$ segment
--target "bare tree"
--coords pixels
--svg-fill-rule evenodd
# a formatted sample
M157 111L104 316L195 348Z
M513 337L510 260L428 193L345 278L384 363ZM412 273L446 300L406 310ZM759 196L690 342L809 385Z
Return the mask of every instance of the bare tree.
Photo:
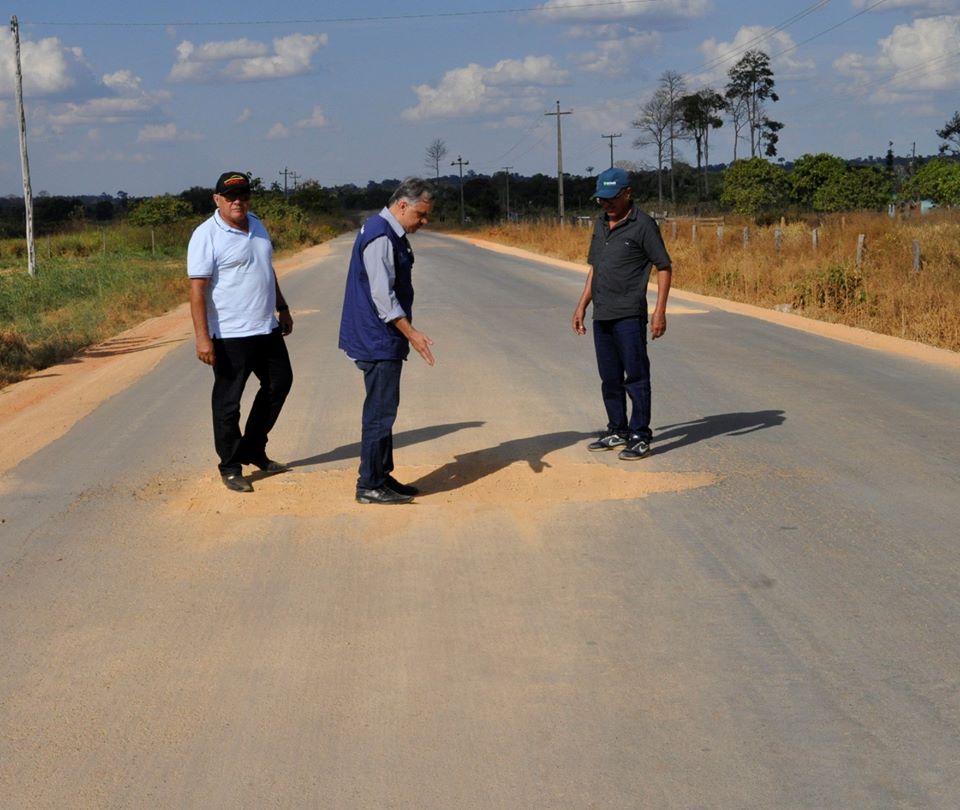
M686 82L682 75L676 71L666 70L660 77L660 88L665 94L668 105L668 118L667 141L670 164L670 195L672 204L676 205L675 165L677 140L687 137L683 124L680 101L686 90Z
M741 97L730 97L728 101L727 109L733 129L733 163L737 160L739 141L743 139L742 132L747 123L746 104L745 100Z
M436 179L439 180L439 167L440 163L447 154L447 149L444 141L440 138L436 138L427 146L426 151L425 166L434 170Z
M656 147L657 157L658 198L661 205L663 201L663 185L662 176L664 161L664 156L667 148L671 123L671 100L662 87L655 91L652 97L641 107L639 118L632 122L632 126L641 131L633 142L634 148L644 148L652 145Z

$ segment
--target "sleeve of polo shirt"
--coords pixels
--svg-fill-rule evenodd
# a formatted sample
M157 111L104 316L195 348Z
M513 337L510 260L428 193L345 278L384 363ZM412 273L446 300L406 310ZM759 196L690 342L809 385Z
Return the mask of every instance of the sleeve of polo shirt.
M362 258L369 282L372 298L380 319L387 323L407 315L394 293L395 273L393 252L390 240L386 237L380 237L371 242L363 251Z
M187 273L189 278L208 278L213 275L214 265L213 243L204 229L198 228L193 234L188 244L187 263Z
M659 270L666 270L671 269L671 260L667 251L660 231L655 222L651 221L644 229L643 240L643 249L654 266Z

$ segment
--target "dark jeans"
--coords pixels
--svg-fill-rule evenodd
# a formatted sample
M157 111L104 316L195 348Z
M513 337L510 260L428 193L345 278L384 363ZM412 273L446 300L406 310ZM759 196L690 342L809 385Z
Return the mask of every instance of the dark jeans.
M646 317L634 317L614 320L593 320L595 349L599 373L601 380L601 391L608 418L608 430L650 441L653 435L650 428L651 412L651 397L650 368L646 342ZM628 395L632 404L632 411L628 422L626 410L626 399Z
M292 369L284 339L278 326L270 334L236 338L215 338L214 385L212 395L212 405L215 448L220 460L219 468L222 474L241 473L241 464L264 457L268 433L276 422L293 381ZM260 386L250 410L243 434L240 430L240 404L245 385L251 373L259 380Z
M387 476L394 470L392 429L397 415L400 397L400 380L403 360L379 360L375 361L355 361L358 368L363 372L366 395L363 406L360 460L357 488L374 489L384 486Z

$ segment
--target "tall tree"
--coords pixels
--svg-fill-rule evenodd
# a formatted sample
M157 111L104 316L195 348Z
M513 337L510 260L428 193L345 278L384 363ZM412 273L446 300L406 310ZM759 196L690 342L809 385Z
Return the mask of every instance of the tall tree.
M662 205L663 199L663 182L662 177L665 153L668 141L671 122L671 102L668 94L660 87L641 108L639 118L632 122L632 126L641 131L633 143L634 148L643 148L652 145L656 147L657 157L657 172L658 200Z
M955 111L951 119L946 122L943 128L936 131L936 135L945 141L939 148L940 155L949 154L956 156L960 155L960 111Z
M439 180L439 167L440 163L447 154L447 148L444 141L440 138L436 138L430 143L426 149L425 166L434 170L436 179Z
M732 103L736 100L743 101L743 109L750 136L751 157L757 157L761 150L762 142L771 135L775 135L782 126L779 122L771 122L766 113L766 101L776 102L780 98L774 91L775 82L769 56L761 50L755 49L749 51L728 71L729 81L726 87L726 97ZM776 153L776 139L772 143L767 139L767 147L773 149L772 155ZM776 129L771 130L770 124L777 124Z
M724 121L718 114L727 108L727 103L721 95L711 88L704 88L695 93L684 96L680 99L681 122L696 144L698 181L697 186L699 195L701 185L700 178L702 173L703 198L709 196L709 187L707 166L709 165L709 132L711 128L720 128Z
M667 140L670 164L670 195L672 204L676 205L676 186L674 169L676 160L676 141L686 136L682 120L682 111L680 103L686 89L686 82L682 75L675 71L667 70L661 76L659 82L660 89L665 95L668 105L668 117Z

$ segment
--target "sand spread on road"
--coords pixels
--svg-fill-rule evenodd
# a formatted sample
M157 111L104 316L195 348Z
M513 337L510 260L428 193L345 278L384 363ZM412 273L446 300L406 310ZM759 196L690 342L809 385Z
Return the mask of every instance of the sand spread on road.
M493 509L511 514L517 525L540 525L544 511L565 505L641 499L657 493L675 493L713 485L721 478L709 472L672 472L641 469L618 462L616 466L603 463L570 463L553 455L536 471L526 462L486 465L452 462L441 467L411 466L396 470L397 477L420 486L422 492L411 505L388 506L360 505L353 500L357 470L294 471L272 476L251 475L255 493L230 493L215 476L173 481L152 481L139 497L165 499L170 510L219 523L282 516L297 518L335 518L342 515L373 520L379 531L390 525L390 534L417 524L436 525L436 509L443 509L443 520L469 519L470 514ZM208 535L222 538L227 533L213 532Z

